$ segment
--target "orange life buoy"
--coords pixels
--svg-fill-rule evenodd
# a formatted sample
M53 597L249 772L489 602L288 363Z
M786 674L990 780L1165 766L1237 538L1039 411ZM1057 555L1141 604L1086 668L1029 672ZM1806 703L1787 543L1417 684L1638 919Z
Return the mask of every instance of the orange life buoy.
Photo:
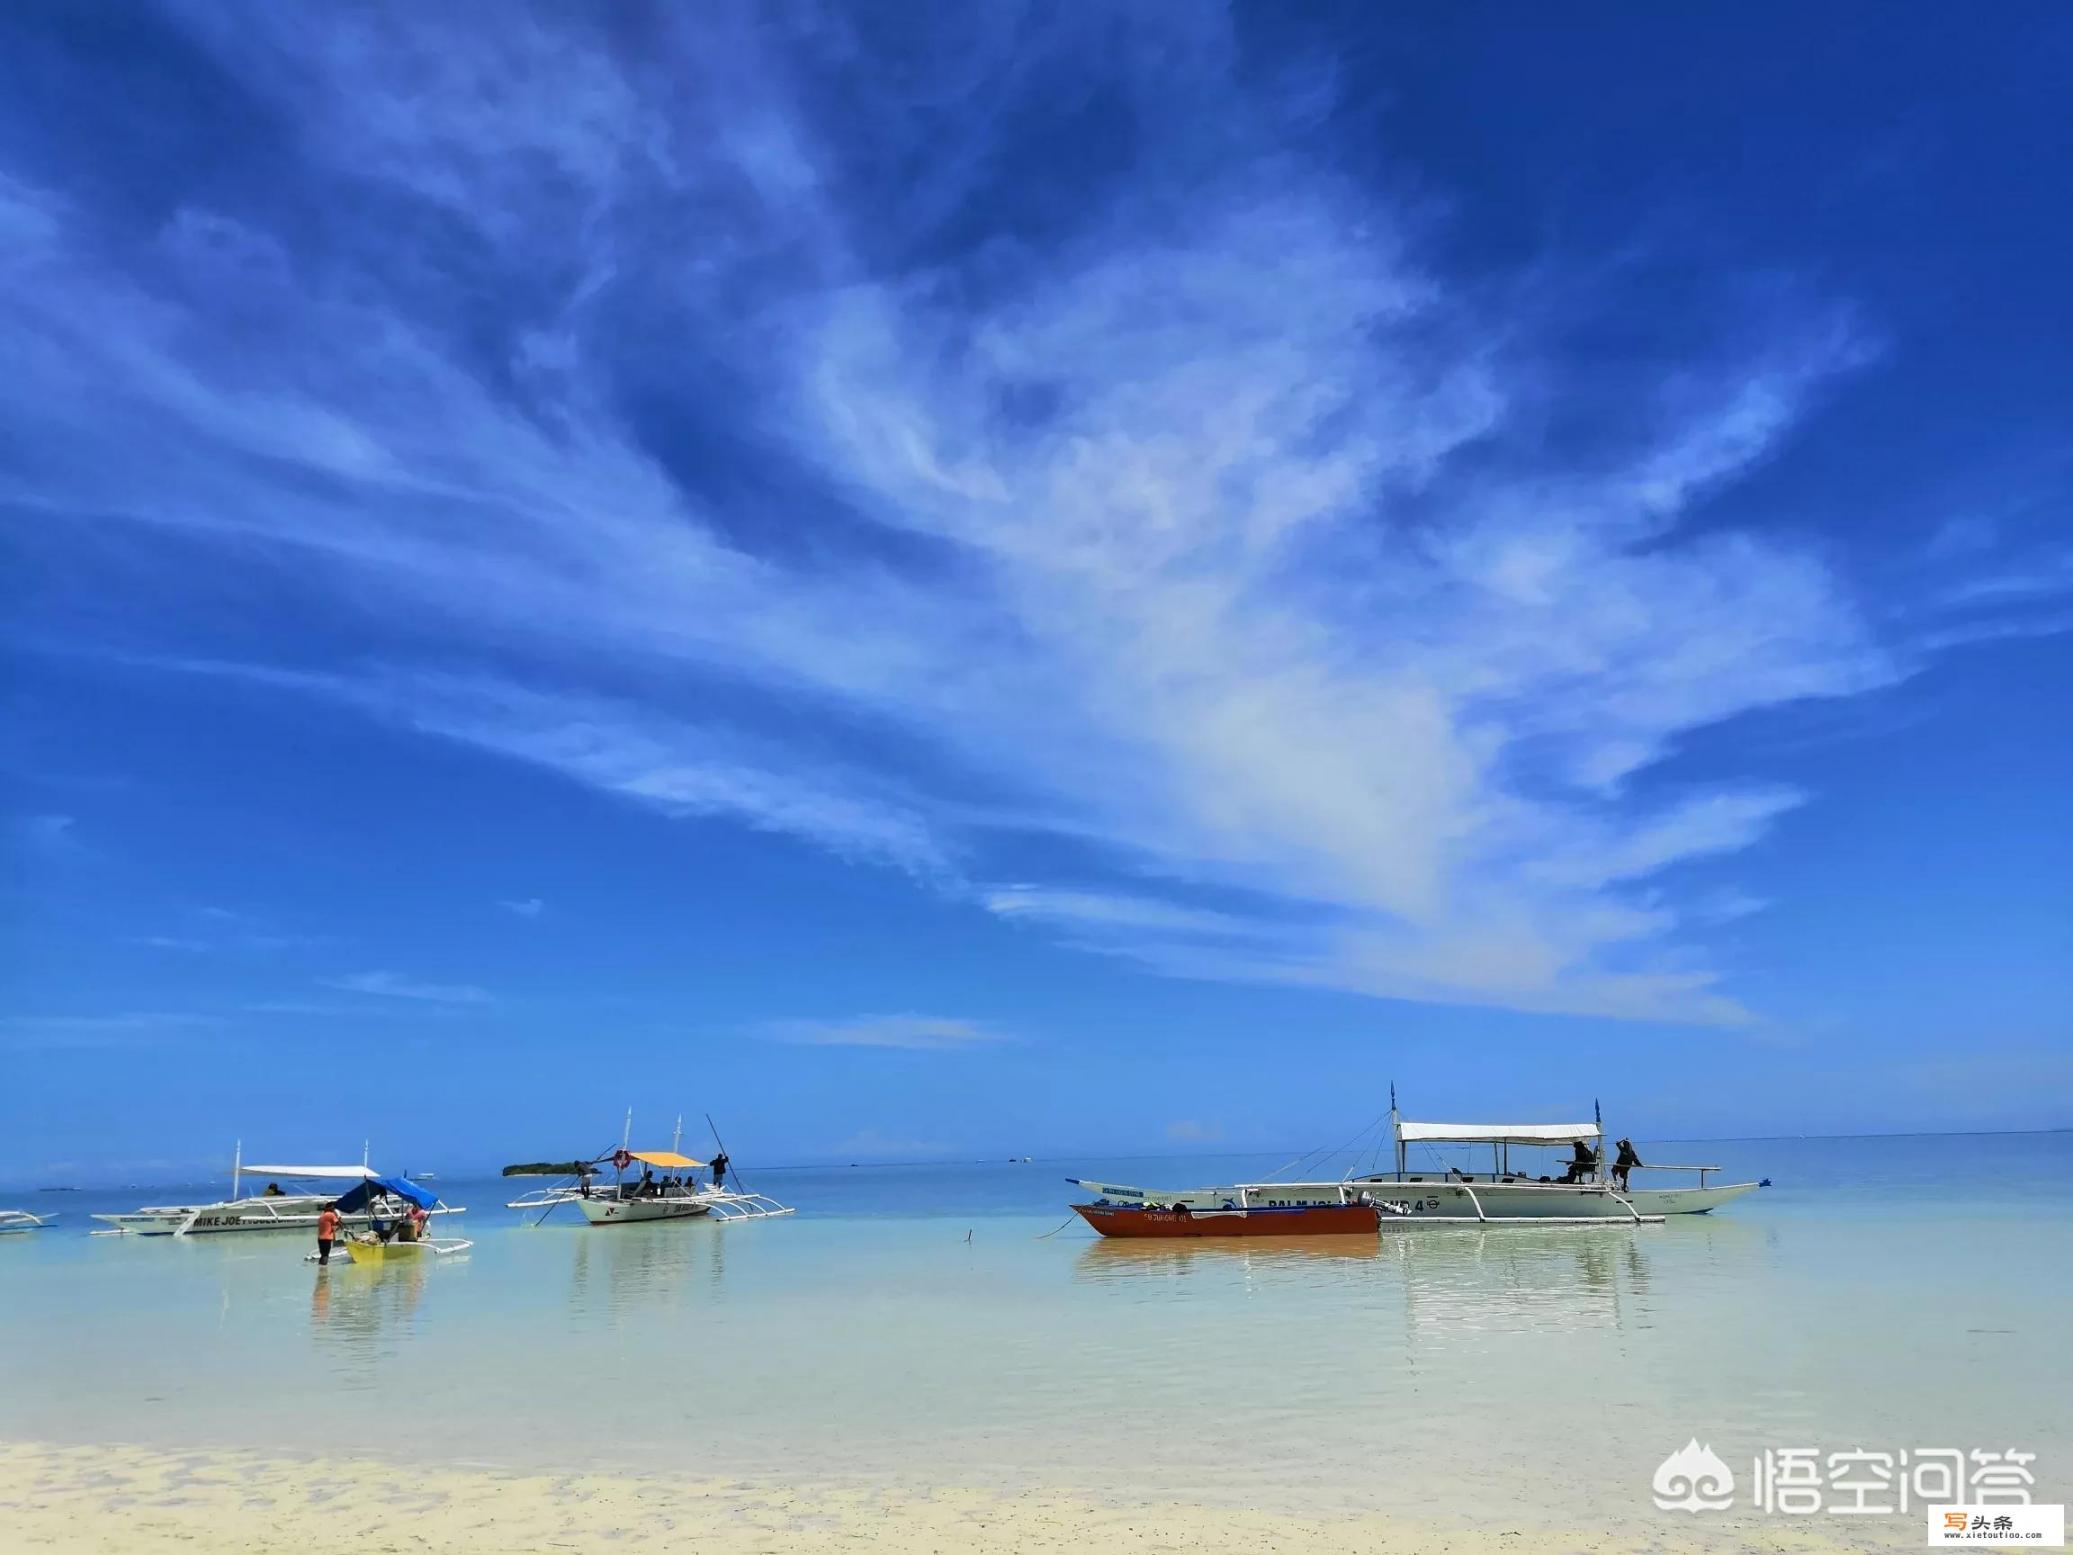
M625 1171L632 1163L632 1156L628 1150L622 1148L615 1151L612 1160L616 1170Z

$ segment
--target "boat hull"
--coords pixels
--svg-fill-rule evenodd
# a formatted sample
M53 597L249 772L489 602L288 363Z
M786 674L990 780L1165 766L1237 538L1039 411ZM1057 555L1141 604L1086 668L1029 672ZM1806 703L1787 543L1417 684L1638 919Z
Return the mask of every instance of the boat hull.
M96 1214L92 1218L126 1234L147 1236L184 1234L197 1235L242 1232L296 1231L313 1235L324 1200L269 1200L257 1198L204 1206L176 1206L125 1213ZM340 1224L343 1231L368 1230L376 1219L394 1221L401 1211L393 1210L379 1217L368 1214L341 1215ZM442 1205L428 1211L433 1216L460 1212Z
M1754 1189L1755 1184L1730 1184L1701 1188L1615 1190L1603 1182L1568 1184L1519 1178L1503 1180L1409 1176L1380 1176L1340 1182L1282 1183L1175 1190L1150 1190L1074 1179L1075 1185L1096 1191L1105 1203L1094 1206L1130 1209L1146 1206L1184 1207L1198 1217L1233 1210L1249 1199L1254 1209L1336 1207L1351 1188L1380 1206L1385 1229L1426 1222L1576 1222L1598 1220L1625 1222L1666 1216L1705 1213Z
M1367 1191L1397 1219L1433 1218L1455 1220L1613 1219L1631 1221L1637 1212L1602 1187L1551 1184L1503 1183L1404 1182L1387 1181L1366 1184ZM1401 1206L1404 1212L1400 1217L1391 1206Z
M438 1255L460 1252L472 1247L472 1242L458 1239L432 1240L408 1242L398 1239L385 1243L374 1241L350 1241L344 1244L344 1250L354 1265L381 1267L389 1263L427 1261Z
M572 1200L587 1222L595 1226L692 1219L707 1216L712 1206L693 1197L620 1199L597 1196Z
M1450 1181L1383 1178L1362 1180L1362 1186L1375 1200L1405 1205L1410 1217L1517 1219L1620 1219L1706 1213L1755 1189L1754 1182L1694 1188L1617 1190L1603 1183L1573 1184L1528 1182Z
M1760 1184L1751 1182L1694 1188L1636 1189L1626 1195L1640 1213L1672 1215L1703 1214L1755 1190Z
M1071 1207L1096 1231L1107 1238L1146 1239L1375 1235L1379 1226L1379 1213L1373 1205L1337 1203L1244 1208L1217 1208L1200 1211L1080 1203Z

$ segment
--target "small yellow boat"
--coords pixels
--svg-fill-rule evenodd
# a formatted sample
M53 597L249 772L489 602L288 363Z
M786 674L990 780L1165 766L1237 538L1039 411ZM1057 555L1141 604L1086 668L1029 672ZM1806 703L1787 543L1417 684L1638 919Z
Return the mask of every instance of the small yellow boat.
M436 1255L460 1252L472 1246L472 1241L465 1239L427 1239L415 1241L396 1239L386 1242L370 1237L364 1240L356 1239L347 1241L343 1247L355 1265L382 1266L391 1261L401 1261Z

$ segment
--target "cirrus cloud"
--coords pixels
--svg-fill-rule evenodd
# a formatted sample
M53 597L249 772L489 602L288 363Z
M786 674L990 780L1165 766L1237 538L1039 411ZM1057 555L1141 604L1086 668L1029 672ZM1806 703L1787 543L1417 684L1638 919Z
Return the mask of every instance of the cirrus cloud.
M318 980L322 986L345 992L442 1004L468 1005L489 1003L491 997L487 991L474 985L425 982L387 971L378 970Z
M1731 769L1672 780L1666 764L1696 733L1797 701L1858 695L1906 675L1829 557L1781 524L1696 522L1797 436L1875 344L1844 302L1780 290L1678 355L1612 367L1567 352L1545 293L1455 282L1423 256L1424 218L1289 129L1305 106L1240 69L1228 20L1197 9L1061 19L1048 31L981 16L888 85L869 28L817 11L786 27L737 12L654 18L649 71L581 16L515 17L492 41L435 12L381 24L197 10L178 23L285 125L312 199L346 189L364 224L312 224L278 201L218 209L192 189L134 252L110 252L79 198L21 173L0 183L0 224L13 236L0 330L14 368L0 393L19 436L0 494L90 551L122 542L213 577L241 568L377 628L381 657L238 665L168 649L149 662L256 680L535 767L674 819L734 822L904 875L1009 923L1161 972L1533 1011L1729 1024L1750 1018L1708 941L1726 885L1688 878L1752 845L1806 795ZM1048 112L1059 69L1089 72L1147 128L1064 208L1012 208L998 169L1014 114ZM901 1016L796 1028L784 1040L946 1048L998 1039L966 1023ZM478 1004L486 993L368 972L330 986L391 997ZM1058 860L1048 878L985 883L1043 846Z
M913 1051L958 1051L1000 1044L1011 1039L976 1022L964 1019L903 1014L815 1020L790 1020L771 1023L762 1033L771 1040L810 1046L842 1046L897 1049Z

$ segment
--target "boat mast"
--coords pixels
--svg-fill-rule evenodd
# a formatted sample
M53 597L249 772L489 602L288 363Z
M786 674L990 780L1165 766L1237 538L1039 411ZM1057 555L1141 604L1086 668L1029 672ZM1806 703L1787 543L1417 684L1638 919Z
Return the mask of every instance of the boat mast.
M234 1202L238 1198L241 1179L241 1165L242 1143L240 1138L234 1147L233 1188L231 1198Z
M1403 1178L1406 1167L1405 1152L1400 1130L1397 1099L1393 1079L1390 1083L1390 1124L1395 1146L1396 1174L1400 1182Z
M1604 1149L1604 1133L1602 1121L1602 1111L1598 1097L1594 1097L1594 1120L1598 1135L1596 1148L1598 1160L1598 1169L1601 1175L1604 1171L1603 1153Z

